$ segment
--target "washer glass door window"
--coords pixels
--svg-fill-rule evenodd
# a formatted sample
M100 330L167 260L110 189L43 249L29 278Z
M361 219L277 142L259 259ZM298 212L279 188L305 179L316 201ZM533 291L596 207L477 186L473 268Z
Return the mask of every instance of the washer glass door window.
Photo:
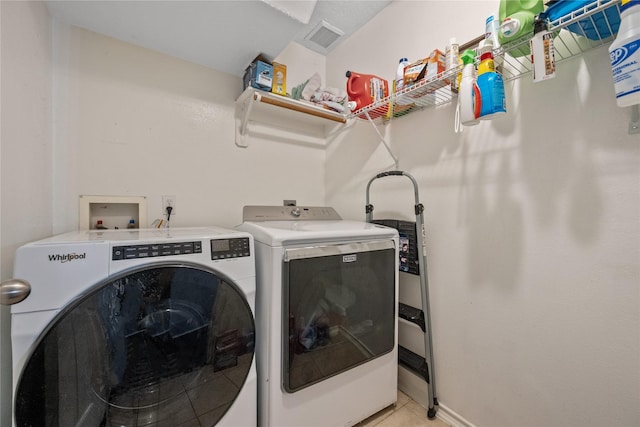
M96 286L93 291L63 310L38 339L21 375L16 391L15 416L17 426L105 426L148 425L172 427L189 423L197 425L215 425L229 409L243 385L252 364L254 345L254 325L251 310L240 290L233 284L212 272L195 266L163 264L139 269Z
M291 394L392 351L394 347L395 315L395 298L396 250L392 241L373 241L375 242L306 248L288 249L285 253L285 263L283 326L283 388Z

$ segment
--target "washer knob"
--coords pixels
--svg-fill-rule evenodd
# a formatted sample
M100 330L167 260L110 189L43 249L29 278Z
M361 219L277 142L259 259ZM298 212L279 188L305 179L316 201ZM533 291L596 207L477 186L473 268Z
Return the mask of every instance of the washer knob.
M290 212L292 216L296 217L300 217L301 213L299 207L294 207Z

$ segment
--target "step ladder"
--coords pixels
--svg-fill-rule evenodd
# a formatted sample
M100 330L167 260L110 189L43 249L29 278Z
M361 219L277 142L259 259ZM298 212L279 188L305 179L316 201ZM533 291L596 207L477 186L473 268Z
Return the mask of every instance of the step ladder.
M414 211L416 216L415 231L417 265L414 271L411 267L403 271L411 272L420 276L421 298L422 310L405 304L399 303L399 317L418 325L424 334L425 356L424 358L399 345L398 351L400 364L422 377L427 382L428 408L427 415L429 419L435 418L438 407L432 341L426 258L426 250L424 220L423 213L424 207L419 201L418 185L412 175L402 171L389 171L378 174L369 181L366 188L366 221L370 223L378 223L389 226L394 226L393 222L399 223L394 228L406 228L406 222L391 220L373 220L373 213L374 207L370 202L370 192L371 184L377 179L392 176L403 176L409 178L413 185L415 200Z

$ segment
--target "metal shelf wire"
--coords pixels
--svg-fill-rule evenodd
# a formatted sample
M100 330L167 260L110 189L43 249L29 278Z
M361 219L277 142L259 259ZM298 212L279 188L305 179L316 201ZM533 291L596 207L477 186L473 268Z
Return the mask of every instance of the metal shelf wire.
M616 28L610 18L611 14L619 17L620 12L619 8L621 0L594 0L594 1L557 19L548 22L548 29L556 34L554 41L556 63L575 57L587 51L611 42L615 36ZM351 113L348 117L369 120L375 123L391 120L430 107L445 105L457 98L457 94L450 89L450 81L456 77L461 67L444 72L430 79L424 80L387 97L378 102ZM532 34L494 49L494 55L498 69L502 74L505 81L515 80L531 73L533 68L530 55L513 56L508 52L514 52L519 48L528 44ZM413 101L412 105L398 105L398 99Z

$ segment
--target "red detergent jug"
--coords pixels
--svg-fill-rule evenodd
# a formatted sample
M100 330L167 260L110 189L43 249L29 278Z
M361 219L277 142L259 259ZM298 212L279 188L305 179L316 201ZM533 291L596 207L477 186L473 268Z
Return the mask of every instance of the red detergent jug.
M374 75L362 74L350 71L347 71L346 75L347 79L347 90L349 101L354 101L356 106L355 110L359 110L373 103L376 103L389 96L388 81ZM378 108L368 112L370 117L373 119L387 114L388 110L388 105L386 103ZM358 117L367 118L364 114Z

